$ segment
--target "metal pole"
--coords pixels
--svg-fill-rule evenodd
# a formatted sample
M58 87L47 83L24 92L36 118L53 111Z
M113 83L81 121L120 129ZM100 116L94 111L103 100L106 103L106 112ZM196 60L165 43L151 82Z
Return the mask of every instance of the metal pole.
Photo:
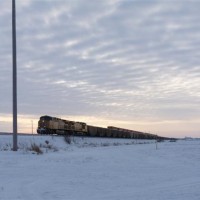
M13 56L13 151L17 151L17 70L16 47L16 19L15 4L15 0L12 0L12 32Z
M32 124L32 136L33 134L33 120L31 120Z

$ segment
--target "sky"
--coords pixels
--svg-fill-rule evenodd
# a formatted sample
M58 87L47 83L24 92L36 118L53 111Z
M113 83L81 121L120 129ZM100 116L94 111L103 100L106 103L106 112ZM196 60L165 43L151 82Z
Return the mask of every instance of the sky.
M18 131L32 133L32 122L35 132L39 116L48 115L76 121L82 121L88 124L106 127L110 125L135 130L147 132L163 136L184 137L200 137L200 35L200 17L199 13L200 1L194 0L98 0L94 1L88 0L16 0L17 47L18 105ZM12 6L11 1L0 1L0 128L0 132L12 132Z

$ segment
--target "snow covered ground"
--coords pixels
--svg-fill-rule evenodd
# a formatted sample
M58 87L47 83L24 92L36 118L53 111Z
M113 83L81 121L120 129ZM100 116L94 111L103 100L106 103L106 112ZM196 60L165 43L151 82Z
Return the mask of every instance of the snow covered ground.
M158 143L158 149L156 149L155 141L151 141L120 139L73 138L71 144L67 144L62 137L42 136L18 136L19 151L15 152L11 152L12 136L0 135L0 200L41 200L45 199L52 200L56 199L67 200L152 200L200 200L200 140L180 140L176 142L169 142L169 141ZM31 144L37 144L42 150L44 154L38 155L33 153L30 149Z

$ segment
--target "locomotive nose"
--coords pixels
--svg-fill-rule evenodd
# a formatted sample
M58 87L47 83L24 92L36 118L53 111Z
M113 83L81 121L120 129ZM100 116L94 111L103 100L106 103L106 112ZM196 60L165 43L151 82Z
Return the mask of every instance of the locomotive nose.
M40 135L40 131L41 132L39 128L37 130L38 135L39 133Z

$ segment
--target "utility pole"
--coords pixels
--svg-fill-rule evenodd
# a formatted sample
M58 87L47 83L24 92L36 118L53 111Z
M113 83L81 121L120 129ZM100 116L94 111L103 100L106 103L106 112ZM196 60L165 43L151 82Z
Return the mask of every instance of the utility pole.
M16 47L16 19L15 4L15 0L12 0L12 35L13 53L13 151L17 151L17 64Z
M32 136L33 134L33 120L31 120L32 124Z

